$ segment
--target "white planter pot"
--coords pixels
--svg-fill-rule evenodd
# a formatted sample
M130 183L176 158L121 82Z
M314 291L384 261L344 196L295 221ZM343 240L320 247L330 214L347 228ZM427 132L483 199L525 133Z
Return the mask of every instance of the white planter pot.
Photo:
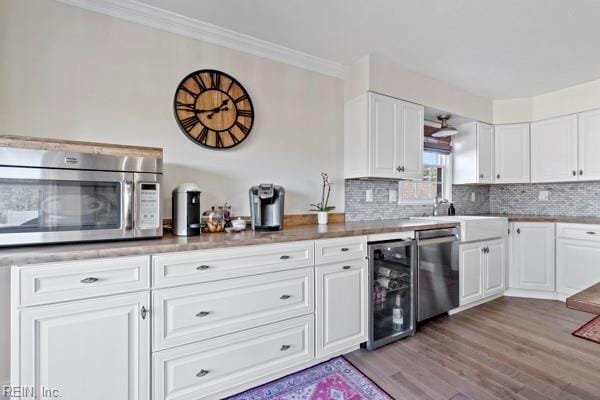
M317 214L318 224L321 225L326 225L328 222L328 212L324 211L318 211Z

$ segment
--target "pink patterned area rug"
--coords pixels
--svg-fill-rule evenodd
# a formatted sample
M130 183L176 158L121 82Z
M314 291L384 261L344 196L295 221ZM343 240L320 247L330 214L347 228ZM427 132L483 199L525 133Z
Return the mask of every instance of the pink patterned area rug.
M600 316L596 316L596 317L572 333L575 336L586 339L592 341L596 343L600 343Z
M261 386L247 391L229 398L229 400L394 400L388 395L380 388L341 356L328 361Z

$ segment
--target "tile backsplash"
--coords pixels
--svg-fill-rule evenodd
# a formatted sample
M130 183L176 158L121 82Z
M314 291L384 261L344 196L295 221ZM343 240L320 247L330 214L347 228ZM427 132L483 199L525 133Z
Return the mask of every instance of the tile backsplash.
M576 183L489 185L453 185L452 200L458 214L500 214L504 213L534 215L565 216L591 216L600 217L600 182L580 182ZM389 219L428 215L432 214L432 205L407 205L389 202L389 190L398 190L398 182L389 180L345 180L345 210L346 220L351 221ZM367 203L365 193L367 189L373 190L373 201ZM547 192L547 200L540 200L540 192ZM446 214L446 207L440 207L440 214ZM471 199L474 192L474 200Z

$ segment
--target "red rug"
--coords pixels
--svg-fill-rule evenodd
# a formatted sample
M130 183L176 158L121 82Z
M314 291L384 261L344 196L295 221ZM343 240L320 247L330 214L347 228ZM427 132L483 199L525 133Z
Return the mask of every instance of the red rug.
M598 316L593 319L572 333L575 336L586 339L592 341L596 343L600 343L600 316Z

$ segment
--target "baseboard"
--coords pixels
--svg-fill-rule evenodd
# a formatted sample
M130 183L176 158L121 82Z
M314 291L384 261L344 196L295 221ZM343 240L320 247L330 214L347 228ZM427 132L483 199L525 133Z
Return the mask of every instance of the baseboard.
M510 288L505 291L504 295L510 297L530 298L535 299L556 300L565 302L566 296L556 292L541 291L533 290L527 290Z
M480 305L499 298L504 296L505 295L501 293L496 295L489 297L484 298L469 304L453 309L448 312L448 315L453 315L466 310Z

